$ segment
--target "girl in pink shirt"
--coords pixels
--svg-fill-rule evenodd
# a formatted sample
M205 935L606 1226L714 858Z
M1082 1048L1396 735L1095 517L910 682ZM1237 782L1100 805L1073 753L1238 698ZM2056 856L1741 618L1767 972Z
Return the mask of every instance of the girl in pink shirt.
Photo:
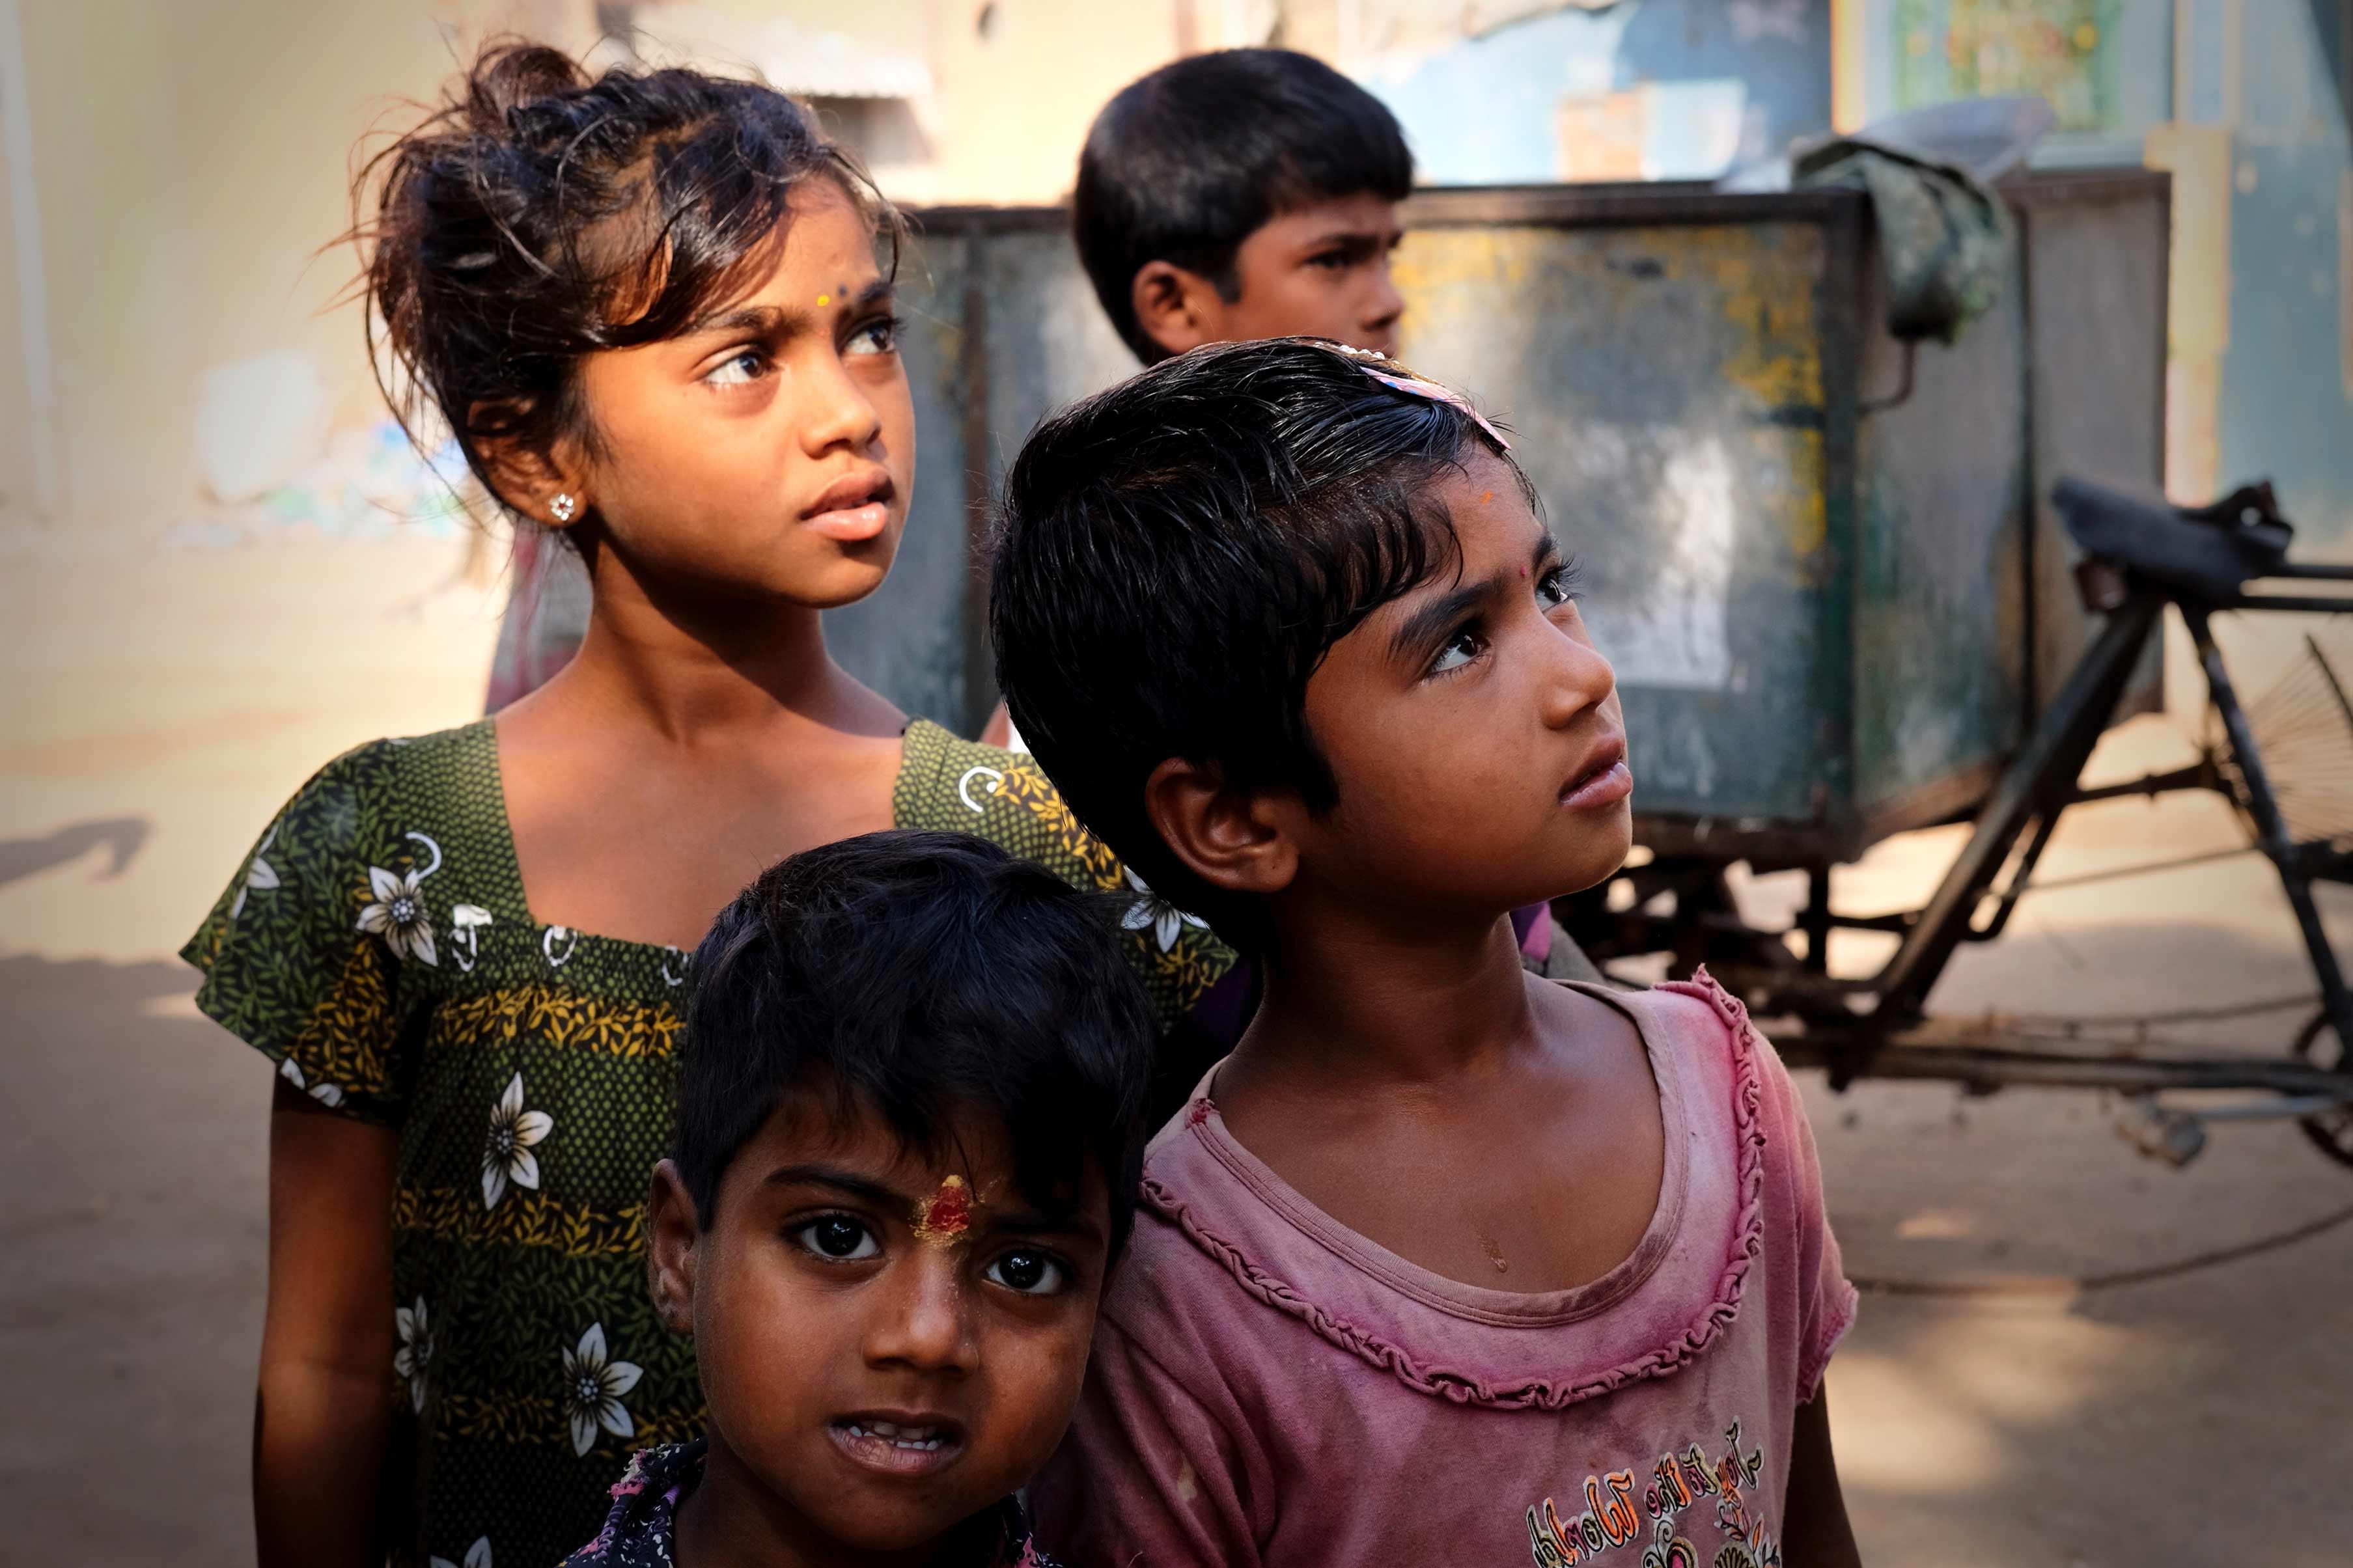
M1631 777L1614 677L1578 617L1575 562L1548 531L1504 438L1460 398L1389 362L1308 339L1196 350L1046 422L1010 473L992 611L1000 677L1015 721L1073 809L1158 891L1261 958L1265 999L1248 1033L1150 1147L1131 1259L1104 1299L1089 1384L1069 1438L1034 1489L1041 1526L1080 1563L1353 1565L1379 1561L1737 1568L1856 1562L1829 1436L1822 1369L1853 1316L1803 1113L1785 1071L1736 1001L1705 978L1632 995L1524 974L1507 911L1603 879L1630 847Z

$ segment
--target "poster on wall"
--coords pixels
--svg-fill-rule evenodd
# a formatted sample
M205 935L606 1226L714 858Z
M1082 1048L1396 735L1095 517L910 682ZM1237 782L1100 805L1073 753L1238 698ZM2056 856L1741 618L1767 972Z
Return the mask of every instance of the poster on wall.
M2150 128L2169 118L2171 107L2171 6L2144 0L1862 0L1862 46L1864 121L1959 99L2028 94L2044 97L2056 115L2056 132L2037 150L2036 163L2140 163L2142 140Z
M1893 22L1901 37L1896 107L1910 109L1962 98L2032 94L2051 102L2061 132L2113 134L2120 131L2116 26L2120 0L1898 0Z

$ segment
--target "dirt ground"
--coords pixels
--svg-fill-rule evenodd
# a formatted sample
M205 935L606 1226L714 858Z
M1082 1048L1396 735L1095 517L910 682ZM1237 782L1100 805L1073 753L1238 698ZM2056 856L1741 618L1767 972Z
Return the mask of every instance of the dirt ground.
M239 1564L251 1557L244 1479L261 1291L267 1069L192 1009L193 975L171 958L275 805L321 761L360 740L460 722L478 707L497 584L464 577L459 545L413 542L168 551L17 549L0 570L0 612L20 677L0 699L0 1215L10 1267L0 1274L0 1465L13 1505L0 1563ZM1866 1086L1841 1098L1805 1076L1834 1218L1851 1272L1873 1289L1831 1375L1833 1425L1858 1534L1873 1565L2345 1563L2353 1532L2345 1414L2353 1385L2353 1224L2231 1263L2106 1289L2066 1282L2196 1257L2344 1212L2353 1179L2276 1123L2220 1130L2204 1157L2179 1173L2135 1155L2094 1096L2018 1092L1976 1100L1934 1086ZM1936 998L1940 1010L2137 1011L2292 995L2309 990L2284 907L2261 862L2243 859L2030 900L2003 942L1965 951ZM2107 805L2070 820L2046 865L2052 876L2232 844L2218 802ZM1917 899L1957 840L1918 834L1841 874L1841 893L1859 909ZM2178 754L2179 736L2159 720L2137 723L2103 753L2115 771ZM2275 1047L2301 1015L2284 1010L2231 1037ZM2353 957L2353 899L2328 906L2340 952ZM1956 1282L2009 1282L2010 1293L1958 1297L1919 1292ZM1795 898L1783 879L1747 890L1759 914ZM1867 963L1871 938L1833 951L1841 967Z

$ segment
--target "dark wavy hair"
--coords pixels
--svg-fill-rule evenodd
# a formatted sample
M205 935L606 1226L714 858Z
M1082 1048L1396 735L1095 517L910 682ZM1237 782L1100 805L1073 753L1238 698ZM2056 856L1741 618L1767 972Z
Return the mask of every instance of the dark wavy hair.
M1228 942L1258 948L1266 937L1259 901L1222 892L1192 874L1163 841L1145 811L1145 783L1171 756L1216 769L1237 789L1289 788L1317 813L1337 805L1341 787L1304 721L1306 685L1330 647L1382 605L1460 564L1459 544L1447 511L1427 490L1482 449L1505 461L1532 509L1541 504L1513 458L1465 409L1384 385L1335 343L1285 339L1198 347L1048 417L1030 437L1008 471L995 542L990 616L997 675L1016 725L1073 811L1162 896L1206 919Z
M788 1095L842 1118L878 1115L911 1150L944 1154L955 1112L969 1108L996 1118L1009 1134L1017 1187L1046 1213L1071 1213L1092 1166L1109 1189L1111 1256L1116 1258L1131 1227L1146 1134L1142 1112L1157 1034L1148 998L1123 953L1117 922L1128 901L1082 892L1039 866L969 835L892 829L808 849L771 868L719 916L695 953L679 1083L675 1161L703 1226L710 1226L726 1168Z
M675 337L740 287L781 239L792 190L812 177L832 180L886 236L896 271L899 219L852 158L821 134L807 111L769 86L685 69L611 68L593 78L560 50L507 39L487 47L424 122L365 162L354 181L354 241L361 249L368 349L385 398L413 438L428 405L440 413L483 487L504 505L484 451L493 442L543 454L567 437L596 450L597 438L578 387L585 355Z

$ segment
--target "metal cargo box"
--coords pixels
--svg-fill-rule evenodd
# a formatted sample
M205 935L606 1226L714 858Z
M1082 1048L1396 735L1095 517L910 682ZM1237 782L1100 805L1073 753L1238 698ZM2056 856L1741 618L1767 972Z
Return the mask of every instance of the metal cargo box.
M1880 836L1967 812L2028 727L2084 637L2058 532L2039 500L2058 471L2151 486L2161 477L2167 185L2162 174L2036 176L2008 187L2021 241L2000 302L1950 346L1922 344L1913 363L1882 328L1882 279L1865 197L1846 191L1733 196L1673 185L1428 191L1412 200L1397 275L1409 303L1403 354L1416 368L1462 386L1509 426L1557 533L1588 564L1589 621L1619 669L1637 766L1638 837L1658 849L1778 865L1850 859ZM1041 414L1134 370L1089 290L1056 209L951 209L917 215L920 237L904 268L920 443L915 501L898 571L876 597L831 619L844 662L903 704L970 731L992 703L972 550L1006 460Z

